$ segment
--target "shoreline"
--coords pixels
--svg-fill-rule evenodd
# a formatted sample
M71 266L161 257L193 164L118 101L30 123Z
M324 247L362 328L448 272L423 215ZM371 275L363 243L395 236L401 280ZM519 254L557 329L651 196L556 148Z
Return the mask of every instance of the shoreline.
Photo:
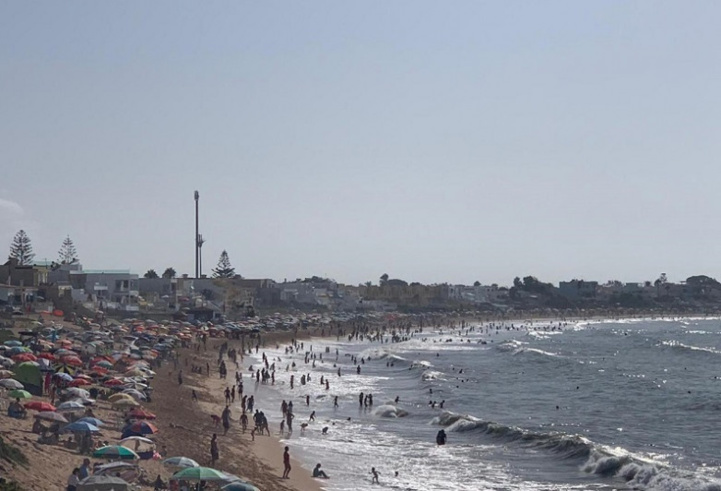
M178 414L178 404L187 409L188 416L181 425L172 423L164 435L183 429L186 435L181 441L168 444L169 455L184 455L195 459L202 465L210 465L210 440L213 433L218 435L220 458L213 467L246 479L264 491L323 491L322 482L311 477L311 469L306 469L299 460L291 456L292 471L289 479L282 479L283 467L282 463L283 445L279 438L271 432L271 436L257 436L255 441L251 441L250 432L242 433L239 422L239 408L231 406L231 425L227 435L223 435L223 426L214 424L211 415L220 416L224 406L222 391L234 381L231 375L236 370L229 368L228 379L220 379L215 366L217 349L226 338L210 338L207 351L197 352L188 348L179 350L180 366L183 370L184 382L180 387L175 380L177 373L171 363L156 376L170 379L172 384L165 384L154 393L154 403L150 405L159 415L167 413L166 420L172 421L174 414ZM211 366L211 375L192 373L184 370L194 363L203 366L208 362ZM193 402L191 390L195 390L199 400ZM239 345L238 341L228 340L230 346Z

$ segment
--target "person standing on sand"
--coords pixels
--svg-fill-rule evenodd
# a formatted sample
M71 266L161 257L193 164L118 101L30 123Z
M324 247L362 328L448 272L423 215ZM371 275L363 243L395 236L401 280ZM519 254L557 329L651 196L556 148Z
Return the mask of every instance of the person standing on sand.
M219 454L217 440L217 434L214 433L212 437L210 446L211 460L211 467L214 467L217 460L218 462L219 459Z
M284 470L282 478L287 479L289 479L289 474L291 470L290 458L289 451L289 447L287 446L286 445L283 456Z
M227 404L224 410L223 410L221 418L222 420L222 424L224 428L224 436L228 432L230 425L230 418L231 420L230 410L228 405Z
M178 373L178 377L177 375L178 380L178 384L181 385L182 385L183 381L183 377L182 368Z
M68 479L66 491L76 491L77 487L80 482L79 475L80 471L79 468L74 468L71 474Z

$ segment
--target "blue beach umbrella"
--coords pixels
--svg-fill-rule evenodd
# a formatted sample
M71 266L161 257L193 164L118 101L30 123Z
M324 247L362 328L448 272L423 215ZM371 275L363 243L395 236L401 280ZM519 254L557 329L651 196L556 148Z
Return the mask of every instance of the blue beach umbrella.
M104 422L96 418L92 417L84 417L77 420L76 423L85 422L83 423L88 423L97 427L104 425Z
M81 433L92 432L96 432L100 431L98 427L94 425L87 422L77 422L77 421L65 426L60 430L63 432L76 432Z
M9 340L4 342L4 345L10 347L15 347L22 346L22 344L20 341L14 340Z
M64 402L57 406L57 410L62 412L63 411L75 411L84 409L85 407L83 404L77 401L68 401Z

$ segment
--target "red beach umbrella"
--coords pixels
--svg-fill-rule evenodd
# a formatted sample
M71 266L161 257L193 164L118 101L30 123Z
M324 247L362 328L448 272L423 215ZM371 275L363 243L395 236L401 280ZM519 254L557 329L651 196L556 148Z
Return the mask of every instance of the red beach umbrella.
M111 379L105 382L104 385L112 387L112 386L116 386L124 384L123 383L123 381L119 379L113 378L115 379Z
M156 419L156 415L152 413L141 408L136 408L129 413L130 416L137 419L153 420Z
M12 356L12 359L17 362L21 362L36 361L37 357L31 353L22 353Z
M77 387L89 385L93 385L91 384L93 383L83 378L77 378L70 382L69 385L71 387Z
M27 409L38 411L56 411L56 407L47 402L39 401L31 401L23 405Z
M75 356L67 356L62 358L62 362L65 364L73 366L82 366L83 364L82 360L79 358Z
M51 353L45 352L43 352L39 354L38 353L37 358L47 359L53 361L57 358Z

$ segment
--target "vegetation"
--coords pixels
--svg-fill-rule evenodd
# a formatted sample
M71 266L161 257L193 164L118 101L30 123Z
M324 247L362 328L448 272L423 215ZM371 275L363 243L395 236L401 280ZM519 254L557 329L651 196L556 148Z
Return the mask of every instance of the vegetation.
M6 443L1 436L0 438L0 459L5 460L14 464L19 464L24 466L28 464L27 457L18 449Z
M175 269L171 267L167 267L169 268L166 268L162 275L162 278L165 278L170 279L175 278L177 274Z
M77 251L72 240L71 240L69 236L66 236L61 245L61 247L58 253L58 263L62 265L63 264L73 264L79 261L77 255Z
M19 265L24 266L31 265L35 256L33 252L31 241L25 230L20 230L15 235L11 244L9 258L17 259Z
M227 251L223 250L220 256L217 267L213 271L213 277L218 278L231 278L235 277L235 270L231 265Z
M160 277L154 269L150 269L145 273L143 277L149 279L156 279Z

